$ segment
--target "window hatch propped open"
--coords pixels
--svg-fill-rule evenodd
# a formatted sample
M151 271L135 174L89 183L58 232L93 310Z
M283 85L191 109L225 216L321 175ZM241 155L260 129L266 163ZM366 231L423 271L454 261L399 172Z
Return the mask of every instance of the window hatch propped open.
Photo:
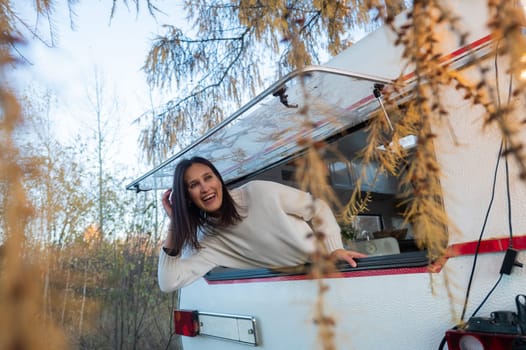
M380 107L373 91L380 85L392 85L394 80L334 68L319 66L308 66L302 69L290 73L276 82L233 114L190 145L153 169L126 186L127 190L144 191L171 188L174 168L180 159L198 155L211 160L221 173L226 183L251 175L300 151L302 147L296 143L297 137L306 136L316 141L325 139L341 130L347 129L364 121L371 113ZM300 113L300 109L304 107L304 91L308 93L308 117ZM303 79L306 90L302 90L299 83Z

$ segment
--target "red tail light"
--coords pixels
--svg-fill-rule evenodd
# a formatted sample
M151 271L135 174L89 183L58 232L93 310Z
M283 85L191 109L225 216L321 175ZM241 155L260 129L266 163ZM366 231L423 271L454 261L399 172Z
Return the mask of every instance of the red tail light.
M461 330L448 330L446 334L447 345L449 350L526 350L526 336L510 334L485 333L481 332L473 332Z
M198 312L194 310L174 310L174 326L176 334L181 335L193 337L199 334L199 327Z

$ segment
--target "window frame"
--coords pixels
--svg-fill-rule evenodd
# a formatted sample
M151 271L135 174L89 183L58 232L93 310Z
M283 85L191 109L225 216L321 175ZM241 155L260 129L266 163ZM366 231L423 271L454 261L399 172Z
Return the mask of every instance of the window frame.
M427 251L421 250L391 255L377 256L373 256L359 259L355 259L357 263L357 267L351 267L347 262L338 262L335 266L335 270L333 276L348 277L353 276L344 274L347 273L362 272L383 270L384 274L391 274L392 271L403 269L408 273L415 272L425 272L430 263L427 257ZM217 267L207 273L204 277L207 282L215 284L223 282L226 283L234 281L238 282L258 280L262 281L268 279L273 281L277 279L283 280L294 279L310 279L309 271L312 265L309 263L284 270L267 268L239 269L223 267Z

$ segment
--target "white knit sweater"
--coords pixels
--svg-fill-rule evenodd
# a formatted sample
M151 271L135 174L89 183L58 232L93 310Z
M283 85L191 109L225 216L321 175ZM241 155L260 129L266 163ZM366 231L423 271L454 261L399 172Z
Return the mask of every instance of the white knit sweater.
M324 233L326 246L329 252L343 247L339 226L329 206L323 200L315 199L308 193L278 183L265 181L252 181L230 192L243 218L241 222L226 228L217 229L207 226L203 229L204 233L201 243L203 249L179 256L169 256L161 249L159 258L158 273L159 286L162 291L169 292L188 285L215 267L220 266L235 268L275 267L294 266L307 262L309 253L313 252L315 248L314 239L308 234L314 231Z

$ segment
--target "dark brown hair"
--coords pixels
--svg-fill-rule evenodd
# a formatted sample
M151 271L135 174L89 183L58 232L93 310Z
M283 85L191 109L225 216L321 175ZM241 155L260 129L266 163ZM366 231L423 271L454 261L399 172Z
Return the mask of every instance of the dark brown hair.
M180 161L176 167L174 174L171 198L171 204L173 216L170 225L170 230L169 234L173 235L173 242L175 242L174 251L180 253L183 247L189 246L195 249L201 248L198 238L198 229L206 224L218 227L226 227L238 223L242 218L237 209L236 205L227 188L222 177L215 166L211 162L204 158L195 156L189 159L184 159ZM202 164L210 168L220 181L222 186L223 197L221 206L219 210L219 216L212 222L208 221L206 213L193 204L188 192L187 185L184 180L185 173L189 167L197 163Z

